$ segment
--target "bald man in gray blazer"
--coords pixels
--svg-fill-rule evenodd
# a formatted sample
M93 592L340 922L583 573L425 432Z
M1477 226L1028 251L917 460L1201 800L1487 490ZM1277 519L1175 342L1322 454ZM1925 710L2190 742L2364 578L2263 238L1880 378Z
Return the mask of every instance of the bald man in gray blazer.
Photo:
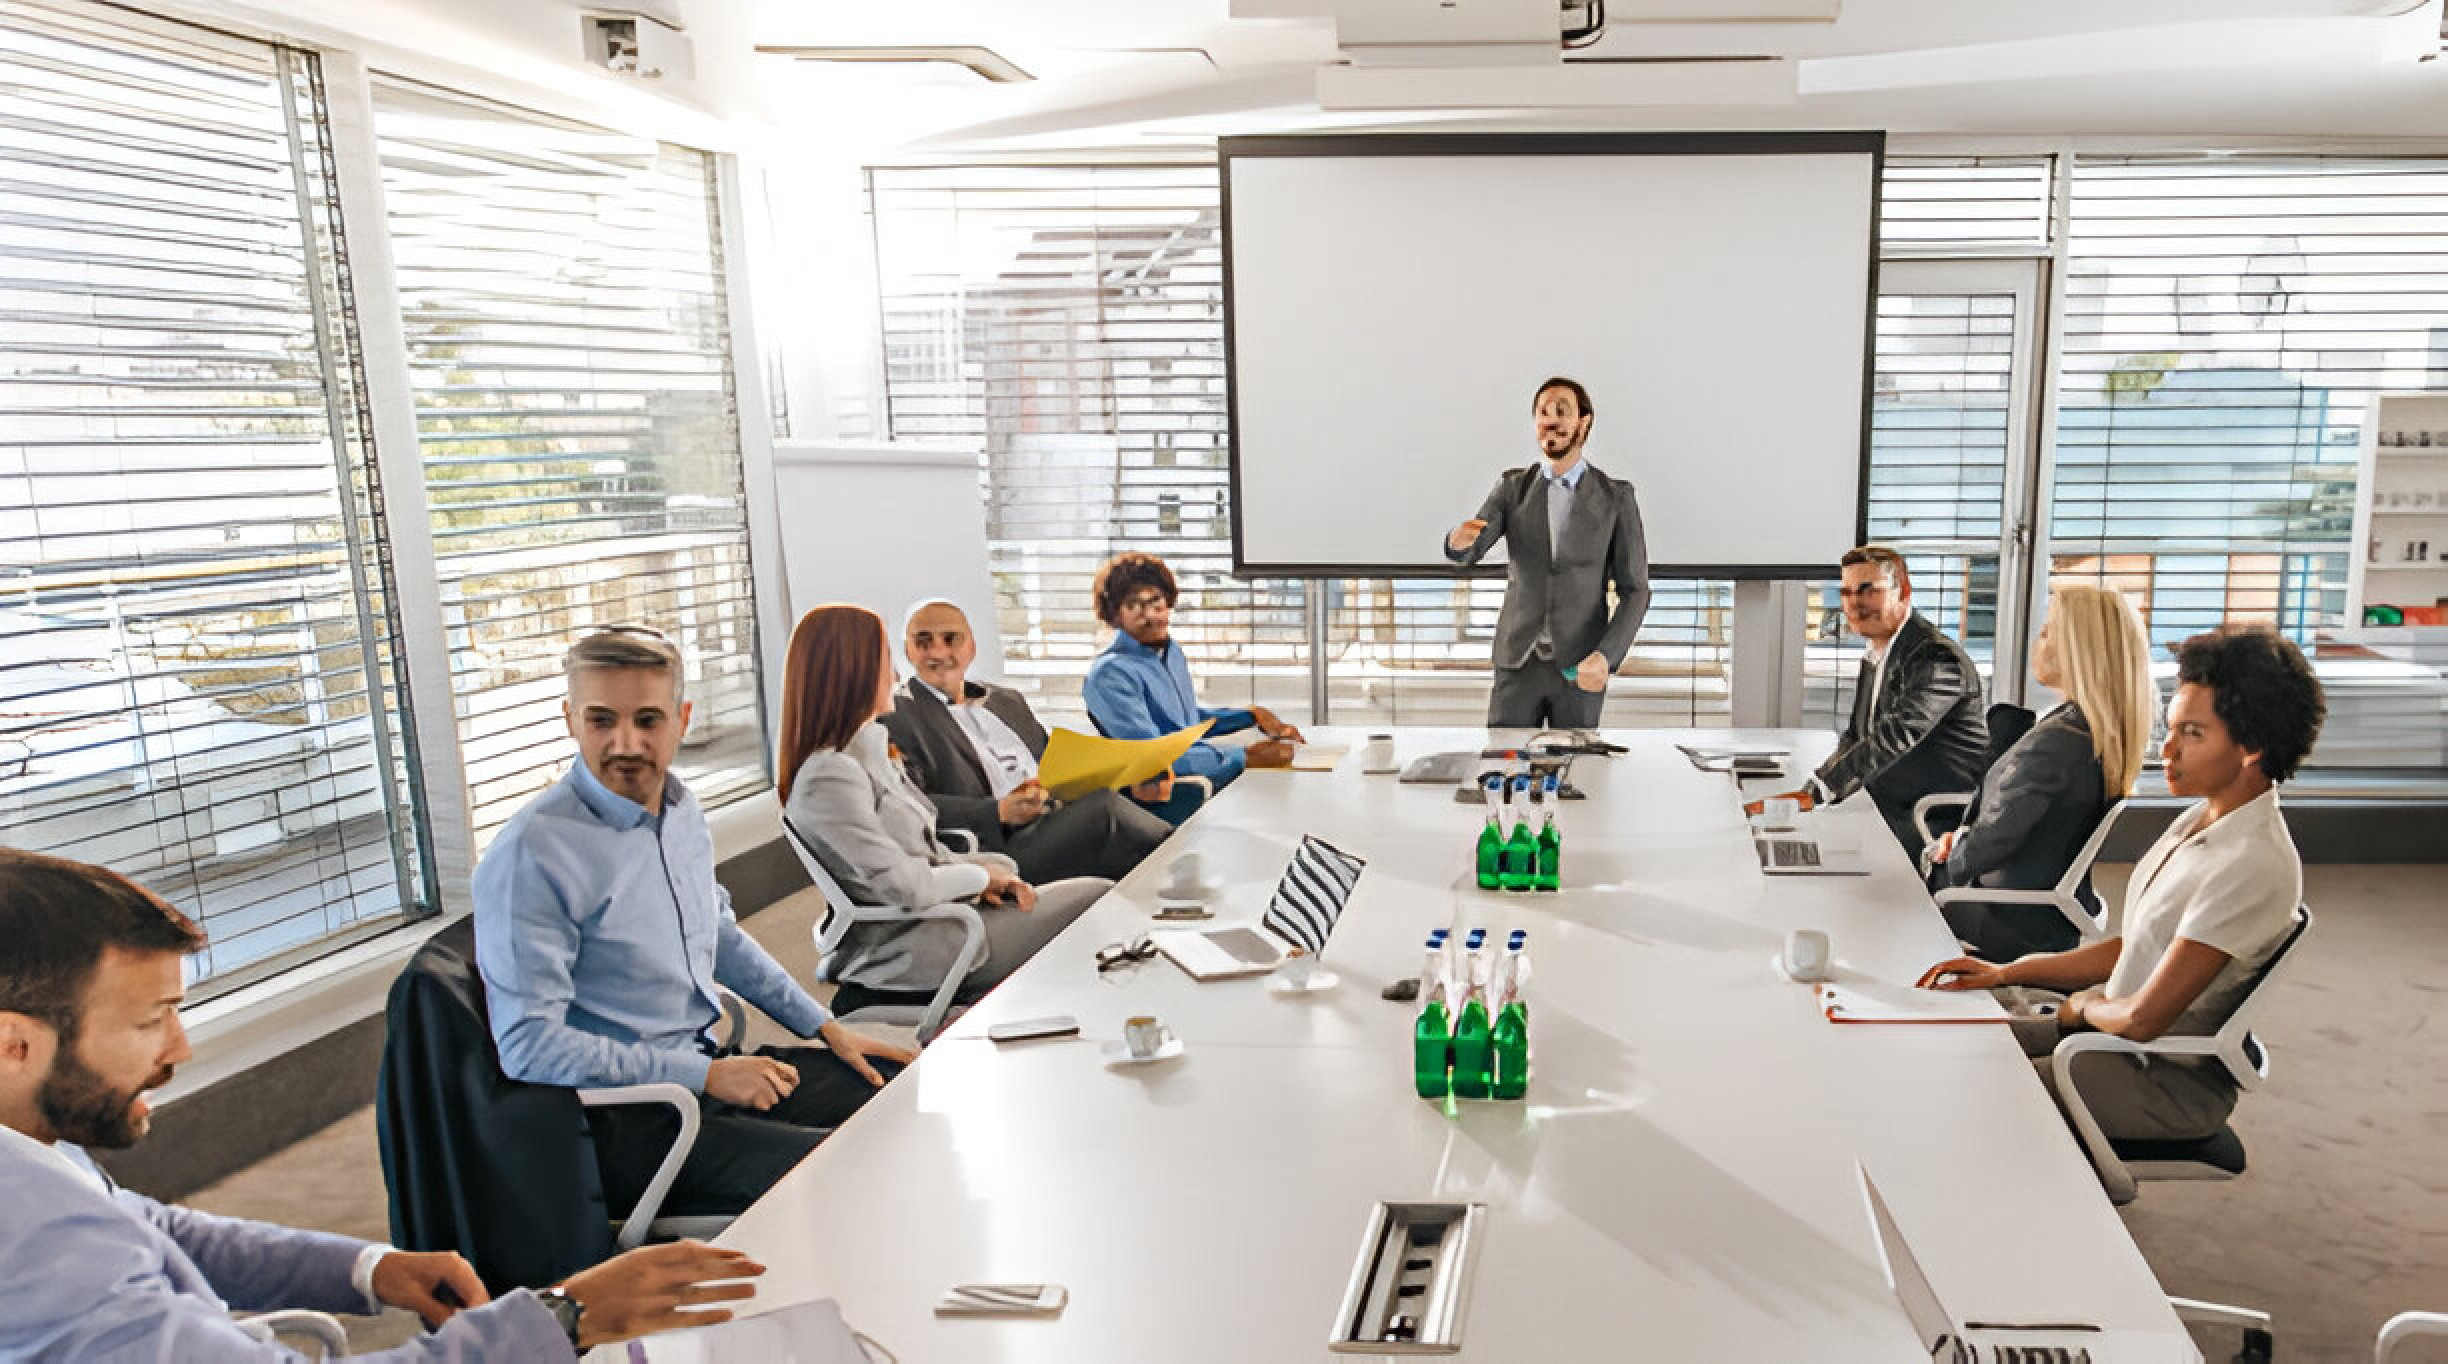
M1599 723L1607 680L1629 652L1651 597L1643 527L1632 485L1604 474L1581 456L1595 414L1581 384L1559 376L1542 383L1534 398L1534 433L1544 463L1505 472L1474 517L1451 530L1443 547L1450 562L1475 565L1502 540L1508 542L1508 584L1493 643L1494 680L1487 717L1490 728L1592 728Z

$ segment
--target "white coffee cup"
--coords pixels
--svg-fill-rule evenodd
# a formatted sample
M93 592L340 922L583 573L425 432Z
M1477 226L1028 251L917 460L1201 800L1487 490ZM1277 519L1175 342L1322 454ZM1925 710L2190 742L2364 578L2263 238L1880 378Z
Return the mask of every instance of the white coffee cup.
M1809 929L1795 929L1786 938L1780 965L1786 974L1797 980L1815 982L1827 979L1830 973L1830 940L1825 932Z
M1135 1059L1148 1059L1161 1050L1167 1039L1165 1026L1153 1016L1136 1016L1127 1020L1124 1026L1123 1039L1126 1050Z
M1383 771L1393 768L1393 737L1389 734L1371 734L1366 740L1361 751L1361 766L1366 771Z
M1800 800L1790 796L1776 796L1763 799L1759 819L1761 826L1778 829L1793 828L1801 811Z
M1197 851L1185 851L1172 862L1169 869L1169 879L1164 887L1166 894L1180 896L1196 896L1205 890L1203 861Z

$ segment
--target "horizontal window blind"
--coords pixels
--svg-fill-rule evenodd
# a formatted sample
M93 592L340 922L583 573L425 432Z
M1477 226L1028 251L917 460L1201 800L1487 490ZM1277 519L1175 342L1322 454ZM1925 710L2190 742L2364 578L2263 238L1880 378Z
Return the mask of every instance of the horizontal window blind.
M2050 242L2050 199L2055 159L2046 155L1940 157L1891 155L1884 160L1881 189L1881 246L1892 254L1939 255L1952 248L2043 250Z
M694 720L676 770L711 805L769 785L738 432L712 160L704 153L385 80L376 85L376 130L411 366L473 823L480 844L570 761L559 659L573 637L594 625L641 622L665 630L687 654Z
M2227 620L2265 619L2310 648L2319 629L2343 624L2359 430L2370 393L2441 386L2448 369L2448 159L2296 157L2196 160L2086 158L2075 162L2071 192L2068 279L2051 533L2057 571L2115 582L2143 608L2154 641L2173 641ZM2363 766L2438 760L2438 677L2410 667L2403 679L2356 676L2324 664L2333 710L2315 761ZM2390 710L2428 705L2429 746L2409 743Z
M0 417L0 820L8 843L111 866L160 892L205 924L213 943L195 965L206 993L429 908L387 563L379 544L380 491L362 432L362 389L313 56L93 4L11 3L0 19Z
M880 169L871 172L891 432L896 438L967 441L983 448L991 551L1008 672L1050 716L1078 723L1080 678L1107 635L1094 617L1090 586L1096 565L1126 547L1163 554L1185 588L1175 630L1195 660L1204 701L1260 704L1305 715L1310 664L1303 583L1232 579L1222 323L1222 265L1216 169L1211 165ZM1485 717L1489 651L1502 581L1338 580L1327 585L1327 673L1334 719L1347 723L1476 723ZM1724 638L1731 591L1723 584L1661 584L1629 683L1639 702L1609 712L1619 723L1703 724L1725 715Z

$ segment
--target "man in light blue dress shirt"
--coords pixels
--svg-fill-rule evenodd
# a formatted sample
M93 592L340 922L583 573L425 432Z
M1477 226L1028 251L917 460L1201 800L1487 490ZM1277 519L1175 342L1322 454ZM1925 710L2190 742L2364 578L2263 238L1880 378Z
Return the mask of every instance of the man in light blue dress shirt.
M1286 767L1302 733L1265 708L1200 707L1184 653L1170 637L1170 614L1178 599L1178 585L1168 565L1156 555L1133 551L1116 555L1098 570L1092 591L1100 619L1117 632L1108 646L1092 663L1082 686L1086 708L1098 731L1113 738L1148 739L1172 733L1206 719L1214 720L1210 738L1256 727L1266 738L1245 748L1215 744L1202 737L1172 765L1175 776L1199 776L1218 792L1248 767ZM1201 802L1186 789L1167 792L1148 803L1155 812L1178 826Z
M365 1361L542 1361L575 1359L578 1347L729 1316L685 1307L748 1297L749 1285L723 1282L764 1272L742 1254L687 1241L629 1252L542 1292L514 1291L494 1301L458 1254L402 1252L384 1245L169 1206L117 1186L79 1148L127 1148L146 1133L153 1094L190 1055L180 1020L183 957L205 942L196 924L149 892L108 870L35 853L0 851L0 1080L0 1181L8 1211L0 1220L0 1360L93 1364L134 1361L210 1364L298 1359L240 1324L230 1312L292 1309L362 1314L388 1305L415 1311L437 1332Z
M916 1053L845 1028L738 926L727 893L716 881L712 837L700 803L669 770L691 716L677 647L641 627L617 627L582 637L567 654L565 716L582 761L514 817L482 858L474 876L477 957L503 1070L517 1080L575 1088L671 1081L700 1094L704 1126L664 1206L671 1215L736 1213L755 1200ZM671 1140L670 1115L633 1108L590 1113L609 1203L616 1213L634 1203ZM824 1044L720 1055L708 1038L721 1013L716 984L736 992L789 1030Z

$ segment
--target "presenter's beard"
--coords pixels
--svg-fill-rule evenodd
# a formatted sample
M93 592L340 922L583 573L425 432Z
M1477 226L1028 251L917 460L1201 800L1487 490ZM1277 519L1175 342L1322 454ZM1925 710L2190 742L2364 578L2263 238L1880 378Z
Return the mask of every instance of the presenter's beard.
M133 1146L149 1128L150 1109L141 1096L169 1084L173 1071L164 1065L134 1091L118 1090L74 1055L72 1049L63 1046L37 1094L37 1107L56 1138L87 1148L124 1149Z

